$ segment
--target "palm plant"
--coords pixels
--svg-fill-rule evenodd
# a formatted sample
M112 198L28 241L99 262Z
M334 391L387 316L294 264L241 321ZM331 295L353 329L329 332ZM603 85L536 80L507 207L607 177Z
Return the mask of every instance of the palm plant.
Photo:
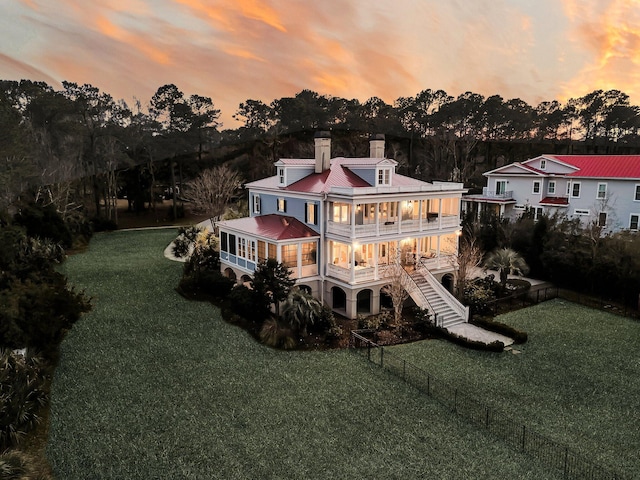
M285 301L282 313L283 322L293 329L301 332L302 334L306 334L307 328L315 324L318 319L322 316L323 309L321 303L311 295L300 289L296 288L291 290Z
M500 248L490 253L484 263L485 269L490 269L497 270L499 274L501 287L504 289L506 285L508 274L526 275L529 271L529 268L524 259L518 252L510 248Z

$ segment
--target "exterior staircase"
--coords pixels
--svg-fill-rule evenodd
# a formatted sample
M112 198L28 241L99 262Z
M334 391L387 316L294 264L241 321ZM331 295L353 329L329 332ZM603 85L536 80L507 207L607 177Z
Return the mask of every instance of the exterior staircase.
M407 290L409 294L416 304L422 308L428 309L433 316L436 325L447 329L456 325L468 322L469 316L469 308L463 305L445 288L440 283L429 271L426 267L418 266L412 273L404 272L412 280L406 282L411 286Z

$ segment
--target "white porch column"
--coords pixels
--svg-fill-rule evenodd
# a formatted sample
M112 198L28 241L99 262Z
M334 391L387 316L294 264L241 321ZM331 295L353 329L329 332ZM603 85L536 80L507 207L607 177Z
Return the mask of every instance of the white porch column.
M355 238L355 213L356 205L351 203L350 208L350 214L351 234L351 239Z
M374 246L374 279L377 280L379 279L378 269L379 259L379 243L375 243Z
M301 278L302 264L302 244L298 241L297 248L297 273L296 277L297 279Z
M439 228L442 228L442 199L439 199L438 210L438 218Z
M355 283L355 249L352 244L348 246L349 250L350 266L350 283Z

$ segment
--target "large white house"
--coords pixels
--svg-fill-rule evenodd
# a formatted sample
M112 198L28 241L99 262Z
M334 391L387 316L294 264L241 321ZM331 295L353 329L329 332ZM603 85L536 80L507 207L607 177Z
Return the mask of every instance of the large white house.
M542 214L563 214L570 218L578 218L585 224L593 222L602 227L605 233L627 229L637 232L640 221L640 155L542 155L520 163L514 163L483 173L487 178L487 185L481 194L463 196L463 211L476 213L491 212L506 218L516 218L529 209L537 219Z
M275 163L276 175L247 184L251 217L218 222L221 250L221 270L228 276L242 282L250 279L260 261L273 257L288 267L298 284L338 312L352 319L359 314L376 314L386 300L382 288L389 283L387 265L399 263L407 267L404 274L410 278L407 289L416 303L436 313L439 324L446 327L467 320L468 312L449 292L454 284L455 260L460 223L461 195L465 191L461 183L439 182L428 183L395 173L397 162L385 157L385 135L374 135L370 141L370 155L366 158L331 158L331 139L328 131L315 134L315 159L281 159Z

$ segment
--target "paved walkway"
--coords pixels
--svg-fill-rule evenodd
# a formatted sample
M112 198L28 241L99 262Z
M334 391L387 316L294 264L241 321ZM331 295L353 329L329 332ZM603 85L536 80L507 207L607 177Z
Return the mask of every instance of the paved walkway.
M497 341L501 342L506 346L512 345L514 343L513 339L500 334L494 333L468 323L462 323L448 328L449 332L473 341L478 341L487 344Z

